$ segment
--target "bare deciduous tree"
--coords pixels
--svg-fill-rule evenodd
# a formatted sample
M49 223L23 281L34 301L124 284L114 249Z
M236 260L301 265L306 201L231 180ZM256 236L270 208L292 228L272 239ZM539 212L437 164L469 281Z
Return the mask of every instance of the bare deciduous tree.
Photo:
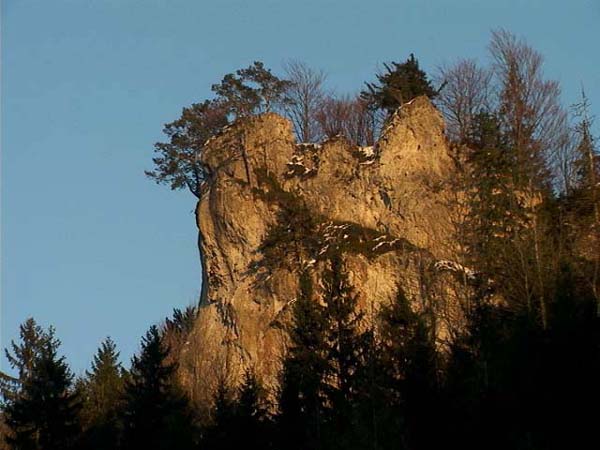
M530 218L530 226L523 235L514 237L517 248L531 263L523 266L523 275L531 268L531 283L533 296L539 301L539 312L544 329L548 326L548 299L551 295L552 280L557 276L552 252L546 250L551 247L548 237L548 223L538 209L544 203L540 200L540 193L548 193L552 186L552 164L555 159L556 150L563 140L567 122L567 115L560 101L560 87L557 81L543 79L543 57L523 40L505 30L493 31L489 49L494 62L493 69L497 88L499 119L511 153L513 186L520 191L522 196L532 200L525 202L524 207Z
M506 30L493 31L489 49L494 62L493 68L498 88L498 100L500 115L506 133L515 152L516 166L521 169L516 181L523 185L531 183L539 186L546 181L548 166L552 159L552 152L564 137L564 132L566 121L566 113L560 102L560 87L557 81L544 79L542 70L543 56L525 42Z
M313 142L321 138L320 128L316 118L318 112L325 97L324 88L323 86L326 79L326 74L321 70L314 70L302 62L295 61L291 61L284 64L286 75L290 83L286 93L287 101L284 110L287 117L291 120L296 134L299 140L303 142Z
M378 124L376 112L371 110L366 102L359 97L344 96L340 98L330 97L324 100L321 108L316 117L318 123L324 135L328 137L332 137L338 135L343 135L356 145L367 146L373 145L377 136Z
M474 59L461 59L452 64L440 66L436 78L436 84L443 86L438 95L436 102L439 106L446 119L448 136L456 142L464 142L467 138L472 125L473 117L482 110L486 111L490 109L492 72L487 69L479 66Z
M568 196L576 183L576 173L577 151L576 134L568 126L565 121L560 140L557 139L551 152L550 164L553 172L554 186L557 191Z

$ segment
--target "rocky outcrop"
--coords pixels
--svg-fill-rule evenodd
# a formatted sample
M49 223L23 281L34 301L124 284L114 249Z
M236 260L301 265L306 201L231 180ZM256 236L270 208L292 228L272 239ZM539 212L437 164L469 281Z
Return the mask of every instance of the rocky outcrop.
M180 359L181 377L195 399L205 400L220 381L236 383L246 367L252 366L268 385L274 385L287 338L285 327L292 304L297 295L299 274L306 269L316 282L333 252L341 252L350 280L359 296L359 305L372 318L379 306L391 300L401 285L418 308L434 308L439 319L438 336L441 342L460 319L460 290L471 273L460 264L454 225L459 213L450 184L458 172L444 136L444 120L427 98L421 97L397 110L375 147L356 147L340 137L318 144L296 144L289 121L270 113L238 122L208 142L202 157L209 174L196 210L203 269L203 291L199 316Z

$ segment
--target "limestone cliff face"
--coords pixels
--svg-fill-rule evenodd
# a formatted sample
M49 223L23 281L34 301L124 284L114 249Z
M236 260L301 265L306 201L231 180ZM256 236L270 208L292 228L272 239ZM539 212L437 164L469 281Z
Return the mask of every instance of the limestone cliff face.
M252 366L267 384L274 385L286 340L285 326L298 289L300 271L308 270L318 287L319 276L334 251L342 253L345 267L367 315L372 317L379 305L391 301L400 285L407 291L416 308L432 307L440 320L438 335L442 341L458 318L459 282L450 274L461 270L453 224L458 214L450 185L457 171L444 135L444 122L438 112L425 97L414 100L396 112L375 147L359 148L339 137L317 145L296 143L289 122L276 114L267 114L236 123L208 143L202 159L210 174L197 207L197 217L203 266L203 290L200 312L195 328L180 358L181 376L195 399L205 399L220 380L235 383L246 367Z

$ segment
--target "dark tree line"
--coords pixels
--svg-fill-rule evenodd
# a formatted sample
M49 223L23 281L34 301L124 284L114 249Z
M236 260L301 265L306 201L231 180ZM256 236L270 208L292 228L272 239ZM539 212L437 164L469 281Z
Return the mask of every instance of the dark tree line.
M3 438L8 448L40 450L79 449L148 449L196 448L199 436L190 407L175 378L176 365L169 361L170 346L166 343L180 330L188 326L189 316L196 313L194 308L183 311L175 310L173 318L167 320L161 330L153 325L142 339L140 352L132 358L130 370L124 370L119 361L119 354L113 341L109 337L104 341L93 358L91 369L76 381L64 358L58 355L60 341L56 339L54 329L45 330L32 319L28 319L20 328L20 343L13 342L10 350L6 350L7 359L18 376L2 384L2 417L5 427Z
M382 307L373 321L366 319L356 306L357 296L349 282L341 254L331 258L319 292L314 290L309 272L302 274L289 328L290 344L282 365L279 390L268 393L250 368L237 388L222 383L215 394L210 418L197 416L175 378L175 365L168 359L165 328L151 327L143 338L139 354L134 357L128 372L121 368L113 341L106 339L94 357L91 369L76 384L63 358L57 354L59 344L52 329L45 331L30 319L21 328L21 343L12 345L11 362L20 375L15 389L4 392L3 419L8 429L6 439L9 449L133 449L140 448L215 449L247 448L266 449L429 449L443 446L466 448L525 448L530 449L577 448L595 441L595 415L590 413L600 399L600 326L593 294L566 262L562 265L557 290L549 303L549 322L544 326L536 313L491 301L484 293L475 297L466 325L445 350L436 345L434 322L429 311L418 311L400 286L395 301Z

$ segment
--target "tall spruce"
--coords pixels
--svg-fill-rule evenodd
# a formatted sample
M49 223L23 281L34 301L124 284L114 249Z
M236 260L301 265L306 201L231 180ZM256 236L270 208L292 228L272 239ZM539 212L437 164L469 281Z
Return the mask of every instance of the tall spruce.
M353 404L352 427L348 431L352 436L352 444L351 448L376 450L397 448L402 441L403 419L397 407L398 403L397 396L391 385L385 356L382 351L383 347L375 317L371 325L359 335L359 363L354 375L356 391L354 397Z
M2 391L3 396L8 400L15 399L18 395L22 385L32 375L35 364L40 358L48 344L57 345L57 342L54 337L54 330L51 326L48 330L44 330L33 318L28 318L24 323L19 326L20 344L11 340L11 349L5 349L5 356L10 366L16 373L16 377L5 376Z
M119 361L119 354L116 349L115 343L108 337L102 343L96 354L93 358L91 370L87 372L81 383L80 391L83 398L83 408L82 415L85 427L84 440L88 449L113 449L117 447L120 428L119 413L124 386L124 370Z
M269 444L272 439L270 425L267 406L265 402L265 392L258 378L253 370L249 369L245 371L242 383L239 389L236 410L236 428L239 432L239 445L249 449L261 450L269 447Z
M17 345L13 344L13 348L18 350L11 361L21 369L24 376L20 382L20 388L16 396L9 399L4 408L5 421L10 431L7 441L12 448L19 449L45 450L72 449L79 445L80 429L78 417L80 406L77 396L72 389L73 376L64 358L57 355L60 343L54 336L53 330L46 332L29 319L22 328L23 344Z
M519 237L523 234L527 221L526 212L513 183L512 172L516 159L501 128L501 124L496 114L485 112L481 112L474 117L468 138L469 149L466 153L469 173L467 182L468 200L468 212L466 222L465 244L471 257L471 264L488 277L492 277L497 281L497 285L508 298L520 300L531 295L528 291L524 296L521 289L517 289L511 281L514 267L518 267L514 260L518 256L515 246Z
M589 267L581 267L586 276L586 281L590 286L597 303L597 313L600 317L600 153L593 132L594 119L590 113L590 103L584 91L581 92L582 100L574 106L575 114L578 119L575 129L575 133L577 141L574 165L575 171L574 189L568 200L570 209L574 210L576 216L575 238L579 235L590 236L589 242L591 247L586 259L590 262Z
M432 331L425 314L414 312L408 299L400 287L395 301L383 307L381 313L381 334L383 366L386 371L386 381L389 391L390 408L395 411L396 417L402 419L400 435L392 436L392 439L397 439L412 448L433 448L436 444L437 435L430 430L438 424L439 410L437 402L440 384L438 369L438 360Z
M265 397L265 392L254 371L249 369L244 372L243 380L236 392L226 385L225 380L221 380L217 388L214 400L213 415L214 419L206 434L205 445L209 448L217 450L225 450L233 448L264 449L269 447L274 438Z
M123 410L121 419L123 424L122 448L184 449L193 447L194 443L193 425L187 400L175 385L174 375L176 367L166 363L168 351L163 344L157 326L152 326L143 337L140 354L133 357L131 369L125 385Z
M325 377L329 367L326 338L327 326L324 309L318 301L313 298L313 290L310 275L304 271L300 278L300 290L297 298L293 305L293 313L290 333L290 343L283 364L281 379L281 389L279 397L279 412L278 421L282 448L299 449L315 449L320 448L322 437L322 425L324 420L325 398Z
M584 90L582 90L580 102L574 105L575 116L579 120L575 126L575 131L577 138L575 169L576 178L575 182L577 187L582 188L591 188L596 186L597 181L600 177L600 159L596 145L596 139L593 134L593 130L594 119L590 113L590 103Z
M343 438L350 438L350 434L344 432L352 425L353 405L357 392L356 375L359 365L360 346L359 337L359 326L363 318L363 313L359 312L357 303L358 297L350 283L342 261L341 255L335 254L331 259L329 268L324 272L322 280L323 288L323 299L327 324L326 342L327 346L328 371L326 375L326 382L329 411L329 445L342 448L351 444Z
M225 379L221 378L217 386L214 396L214 404L212 410L212 423L208 428L205 434L203 441L206 447L217 450L226 450L235 446L235 441L240 435L231 431L235 429L236 411L236 399L234 394L227 384Z

